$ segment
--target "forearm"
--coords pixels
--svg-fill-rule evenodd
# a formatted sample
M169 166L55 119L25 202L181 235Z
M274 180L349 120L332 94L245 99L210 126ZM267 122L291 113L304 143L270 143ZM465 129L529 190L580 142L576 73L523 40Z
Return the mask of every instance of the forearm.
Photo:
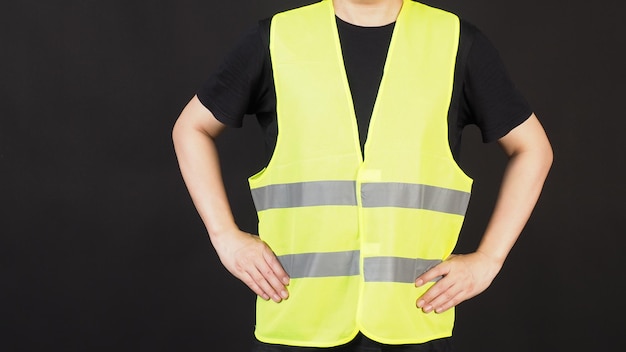
M546 138L538 138L537 143L527 148L510 152L508 163L504 173L498 197L491 217L477 251L501 266L525 226L537 202L552 162L552 152Z
M185 108L175 124L172 135L180 169L185 183L195 206L208 231L212 244L226 269L242 281L263 299L279 302L288 297L286 286L289 282L289 277L272 251L259 237L239 230L233 218L222 179L218 153L214 140L224 127L198 100L195 96Z
M429 270L416 279L416 285L420 286L438 277L443 277L417 300L417 306L427 313L433 311L440 313L478 294L486 289L501 269L505 259L522 231L537 201L552 162L552 150L543 129L534 115L498 141L509 158L493 213L477 251L466 255L453 255L442 263Z
M227 197L223 183L217 148L213 137L195 126L187 120L179 118L173 130L172 136L177 157L182 176L196 208L211 237L212 241L224 233L237 229Z

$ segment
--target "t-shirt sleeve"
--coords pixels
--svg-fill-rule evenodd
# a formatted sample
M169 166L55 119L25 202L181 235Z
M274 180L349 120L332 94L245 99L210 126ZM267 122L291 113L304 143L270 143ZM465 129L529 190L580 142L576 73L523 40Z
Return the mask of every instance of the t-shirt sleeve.
M210 110L219 121L230 127L241 127L245 114L257 114L262 108L262 97L267 94L266 71L263 66L267 65L266 58L267 47L263 44L262 35L262 24L260 23L245 34L223 60L217 70L211 74L196 93L201 103Z
M482 135L483 143L491 142L499 139L504 136L527 119L532 113L531 107L516 87L509 76L497 50L483 33L471 24L465 23L466 30L473 32L473 40L468 53L463 92L466 104L468 123L478 125Z

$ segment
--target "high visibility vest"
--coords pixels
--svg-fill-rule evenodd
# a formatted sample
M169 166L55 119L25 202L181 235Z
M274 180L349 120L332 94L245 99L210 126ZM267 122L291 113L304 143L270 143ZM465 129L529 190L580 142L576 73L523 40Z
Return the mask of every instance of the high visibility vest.
M452 14L411 1L405 0L395 25L377 98L373 111L363 157L361 153L356 118L342 57L332 1L324 1L275 15L270 28L270 48L277 102L278 137L274 153L266 168L250 178L249 182L259 221L258 234L272 249L291 278L289 298L279 303L257 299L256 337L263 342L289 345L327 347L347 343L360 331L373 340L388 344L420 343L451 335L454 317L453 309L441 314L425 314L416 307L416 300L432 283L415 289L414 281L419 275L451 254L456 242L468 204L472 181L454 161L448 142L447 116L450 102L459 36L459 19Z

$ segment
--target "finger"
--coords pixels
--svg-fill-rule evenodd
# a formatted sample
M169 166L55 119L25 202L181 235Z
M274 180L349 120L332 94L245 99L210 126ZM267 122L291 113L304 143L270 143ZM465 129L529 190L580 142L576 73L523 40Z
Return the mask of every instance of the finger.
M257 268L263 276L268 284L272 287L273 291L279 294L282 300L288 298L288 293L283 283L280 279L278 275L275 273L273 268L264 261L260 261L262 262L257 263ZM282 267L279 266L282 272Z
M438 314L442 313L450 309L451 308L456 306L465 300L464 296L462 291L460 291L455 294L451 293L451 294L444 303L433 302L434 312Z
M265 300L269 300L270 296L265 292L260 287L248 273L244 273L242 278L241 279L253 292Z
M429 303L430 307L430 311L435 311L436 313L440 313L458 304L463 292L461 284L455 283L446 290L442 292Z
M250 269L248 273L252 278L256 284L260 287L263 292L267 294L270 298L276 302L280 302L282 299L279 293L281 291L276 291L271 284L270 284L261 271L260 271L255 267Z
M415 287L419 287L430 281L436 281L440 278L448 274L450 270L450 266L447 262L443 262L439 264L428 270L418 277L415 281Z
M439 281L425 292L422 296L418 298L417 303L417 307L422 309L425 313L432 311L434 306L433 303L434 300L452 287L454 281L443 279Z
M264 258L266 262L270 267L273 272L279 279L283 285L288 285L290 281L289 275L286 272L279 261L276 256L271 250L272 249L267 248L263 253Z

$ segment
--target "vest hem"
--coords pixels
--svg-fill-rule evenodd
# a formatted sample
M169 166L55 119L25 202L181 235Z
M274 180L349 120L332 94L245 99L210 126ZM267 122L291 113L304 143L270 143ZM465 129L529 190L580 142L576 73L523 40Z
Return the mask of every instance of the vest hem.
M258 341L269 344L276 344L289 346L304 347L317 347L322 348L335 347L346 344L350 342L356 337L359 332L359 329L355 329L347 338L334 341L317 342L308 340L293 340L273 338L265 337L260 335L255 332L255 336Z
M429 335L421 338L409 338L393 339L382 337L370 332L366 329L361 326L359 328L360 332L368 338L379 343L390 345L420 344L443 338L447 338L452 336L452 331Z

